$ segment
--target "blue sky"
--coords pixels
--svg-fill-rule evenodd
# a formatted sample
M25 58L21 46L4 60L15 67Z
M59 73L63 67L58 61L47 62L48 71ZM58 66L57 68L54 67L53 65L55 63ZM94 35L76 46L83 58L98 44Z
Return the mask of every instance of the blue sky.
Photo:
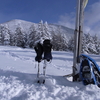
M76 8L77 4L77 0L0 0L0 23L3 23L7 21L15 19L19 19L29 21L36 23L39 23L42 19L45 23L46 20L48 23L54 23L63 25L74 29L75 27ZM84 32L88 33L88 32L92 34L99 34L100 32L100 0L89 0L87 5L85 9L84 18Z
M49 23L54 23L58 21L60 16L60 15L64 15L65 13L69 13L75 10L76 3L75 0L0 0L0 15L2 16L2 20L1 18L0 23L3 22L14 19L21 19L29 21L36 22L36 23L40 22L41 18L43 21L47 21ZM72 2L73 1L75 2Z

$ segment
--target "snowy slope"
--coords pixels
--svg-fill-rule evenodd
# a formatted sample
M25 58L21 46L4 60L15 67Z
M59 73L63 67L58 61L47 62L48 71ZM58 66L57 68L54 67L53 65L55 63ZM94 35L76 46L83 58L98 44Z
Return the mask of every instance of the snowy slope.
M51 30L54 29L56 30L60 28L61 33L66 34L67 37L70 38L68 37L73 37L74 31L75 30L61 25L49 24L49 26Z
M100 100L100 95L99 97L100 92L100 88L96 87L98 86L93 85L83 86L81 82L79 83L74 83L67 79L61 76L68 74L72 72L72 67L71 67L73 63L73 54L69 52L61 52L53 51L53 59L51 63L49 64L48 62L48 66L46 72L47 76L46 77L46 83L44 84L40 84L36 83L37 68L37 64L34 60L35 55L35 51L31 49L24 49L16 47L0 46L0 100ZM100 54L99 56L95 55L89 55L92 57L96 60L99 65L100 65L99 58L100 60ZM41 73L42 71L43 62L42 60L40 67L41 65Z
M3 23L2 24L2 25L7 27L12 33L14 33L17 27L21 27L22 30L27 33L28 32L30 27L32 27L30 26L34 24L34 23L22 20L16 19Z
M36 26L36 29L39 23L34 23L28 21L17 19L15 19L10 21L0 24L6 27L13 33L14 33L17 27L21 27L22 31L23 30L27 35L30 29L29 28L34 24L35 28ZM73 36L74 30L66 27L65 26L50 24L48 24L49 28L49 31L56 30L60 27L61 29L61 33L63 33L67 35L68 37L68 38L72 36Z

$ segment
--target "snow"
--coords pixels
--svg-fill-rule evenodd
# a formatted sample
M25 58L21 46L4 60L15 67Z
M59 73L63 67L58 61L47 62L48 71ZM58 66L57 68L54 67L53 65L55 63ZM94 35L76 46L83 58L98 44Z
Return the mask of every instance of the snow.
M10 32L14 34L16 29L16 28L20 27L22 31L26 33L27 34L29 34L30 28L30 27L34 25L34 26L37 30L38 26L39 23L35 23L23 20L19 19L13 19L15 20L11 20L7 22L0 24L0 25L5 26L8 30L9 28ZM65 35L69 38L68 39L72 37L74 32L74 30L64 26L52 24L48 24L47 22L44 23L45 27L47 24L49 28L49 31L50 33L55 30L56 32L59 26L61 29L61 33L67 34ZM43 24L43 21L42 22Z
M23 31L28 33L29 28L35 23L33 23L31 22L18 19L15 19L1 24L1 25L5 26L13 33L15 33L16 28L21 27L21 28Z
M100 88L99 88L95 85L89 85L85 86L81 83L83 82L72 82L71 79L72 78L68 79L62 76L73 73L72 72L73 58L73 53L69 52L53 51L53 59L51 63L48 63L48 65L46 71L46 83L44 84L39 84L35 81L37 81L37 64L34 59L35 55L35 51L32 49L24 49L17 47L4 46L0 46L0 100L100 100L100 95L99 97L100 92ZM100 67L100 55L88 55L90 56L97 61L97 62ZM40 64L41 72L42 73L43 64L43 60Z

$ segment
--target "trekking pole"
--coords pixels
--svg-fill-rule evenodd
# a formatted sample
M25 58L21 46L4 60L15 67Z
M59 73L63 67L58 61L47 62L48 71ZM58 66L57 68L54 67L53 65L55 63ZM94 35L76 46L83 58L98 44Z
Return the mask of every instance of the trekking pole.
M46 66L47 68L46 58L44 61L43 72L44 77L43 81L43 85L45 83L45 79L46 73Z
M47 68L46 58L44 61L43 72L44 78L46 74L46 66Z
M37 78L39 78L39 70L40 72L39 67L39 61L38 63L38 69Z

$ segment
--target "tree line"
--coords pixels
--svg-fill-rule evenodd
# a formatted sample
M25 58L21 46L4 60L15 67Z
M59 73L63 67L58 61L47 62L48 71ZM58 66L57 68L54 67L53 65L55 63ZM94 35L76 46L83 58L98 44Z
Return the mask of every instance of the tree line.
M40 39L40 38L45 39L47 38L51 40L51 42L53 45L53 50L62 51L74 51L74 39L72 36L70 39L65 35L67 34L62 33L61 29L59 26L56 30L54 29L50 30L49 27L48 23L46 21L44 24L42 20L38 25L36 28L35 24L32 25L29 30L29 33L27 34L23 31L22 31L21 27L17 27L14 33L11 32L6 26L0 25L0 45L5 45L16 46L26 48L34 48L35 42ZM89 34L84 34L82 41L83 41L82 44L82 53L83 53L100 54L100 41L98 37L97 36L97 35L92 36L88 33Z

